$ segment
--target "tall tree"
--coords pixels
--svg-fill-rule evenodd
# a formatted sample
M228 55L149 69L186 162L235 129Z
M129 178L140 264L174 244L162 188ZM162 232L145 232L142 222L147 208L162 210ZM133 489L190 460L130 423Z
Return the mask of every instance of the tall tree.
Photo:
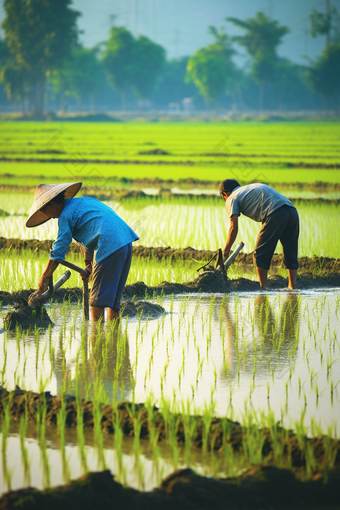
M337 15L337 10L335 7L331 7L330 0L326 0L326 13L321 12L315 9L313 9L310 15L311 29L311 33L312 37L316 37L320 35L326 35L326 46L330 44L331 40L331 32L334 27L334 21Z
M122 109L124 110L126 106L126 94L127 90L131 85L134 74L134 45L135 41L131 33L126 29L122 27L112 27L110 31L110 36L105 45L103 56L103 61L108 73L111 82L114 88L120 92L121 96Z
M74 97L77 101L79 105L85 97L90 98L94 104L94 96L96 91L100 85L105 79L103 65L97 57L97 49L87 49L79 46L75 48L69 58L64 60L62 67L52 73L50 80L54 90L60 94L62 111L65 109L65 100L66 96Z
M216 101L227 88L233 78L235 78L235 65L231 58L235 52L231 46L231 42L227 35L223 30L219 31L214 27L209 27L209 31L215 38L215 42L197 51L194 55L189 58L187 68L187 81L192 80L198 88L201 94L208 103Z
M224 68L224 61L221 55L215 53L206 48L201 48L189 59L187 69L188 75L188 79L192 80L198 88L201 94L208 103L216 101L224 91L226 84L226 74Z
M310 69L309 74L309 80L313 90L324 98L326 102L326 106L329 107L330 101L334 101L338 103L340 92L340 43L336 44L331 44L326 47L321 55Z
M24 92L25 88L29 87L29 77L24 65L19 65L10 54L6 40L0 39L0 80L3 84L9 101L20 101L22 112L24 108Z
M10 52L18 66L25 68L33 88L33 98L35 114L41 115L44 107L44 95L45 83L47 75L61 64L62 60L69 55L73 44L77 39L78 31L76 25L77 18L81 14L70 8L71 0L4 0L5 18L2 24Z
M144 99L150 97L155 88L165 61L165 49L144 36L139 36L135 41L134 46L132 67L133 71L132 84L132 89L139 98Z
M264 88L266 83L275 81L276 66L278 62L278 58L276 50L281 41L283 36L289 32L288 27L281 25L275 20L268 17L263 12L257 12L255 17L242 20L230 17L226 19L245 31L245 35L232 37L236 42L245 47L252 58L252 67L251 72L253 77L260 87L259 94L259 108L263 107Z

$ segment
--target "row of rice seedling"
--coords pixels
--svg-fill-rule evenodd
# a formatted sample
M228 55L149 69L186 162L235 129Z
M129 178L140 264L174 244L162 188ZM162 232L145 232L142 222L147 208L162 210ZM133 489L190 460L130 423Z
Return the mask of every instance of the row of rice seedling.
M303 161L304 154L317 156L324 153L338 155L338 123L256 123L166 123L162 124L146 123L97 124L54 122L19 123L7 122L0 125L0 132L2 132L0 150L21 153L29 152L48 155L48 149L53 149L63 153L72 153L76 151L97 156L104 154L124 155L135 154L156 148L164 149L171 155L185 155L200 154L202 159L215 152L227 153L244 153L249 157L267 154L286 156L287 154L300 156ZM58 152L50 156L58 156Z
M109 186L112 179L119 183L131 180L137 181L141 179L152 180L160 180L175 182L191 181L218 182L224 178L231 177L236 178L243 184L255 181L264 181L273 185L287 184L298 186L304 184L327 183L333 186L339 184L339 170L332 167L320 168L314 163L316 168L293 167L271 164L258 166L252 165L249 172L249 164L247 160L238 160L237 165L231 165L227 163L221 163L218 157L216 164L171 164L163 165L152 162L143 164L135 163L124 164L116 163L95 163L81 164L74 156L65 158L65 162L61 163L53 162L1 162L2 173L0 179L0 184L25 186L26 185L34 186L40 183L81 180L88 186L98 185L103 186Z
M23 290L36 288L40 277L48 261L48 252L42 252L27 250L22 251L18 253L13 249L0 252L0 287L1 291L10 292L17 292ZM133 257L127 284L133 284L137 282L143 282L149 287L154 287L166 281L172 283L185 283L193 280L198 276L197 269L202 262L177 260L173 264L170 259L159 260L152 258L147 258ZM81 287L82 282L77 273L72 272L71 276L63 286L63 288ZM236 278L243 277L245 273L245 268L235 265L228 272L229 278ZM80 254L74 253L67 255L67 260L81 267L85 264ZM54 282L65 272L66 268L60 265L54 275ZM247 270L247 278L256 279L256 273L255 268L249 267ZM274 272L285 275L283 270L278 269Z
M128 200L123 203L107 202L140 236L140 244L148 246L170 246L176 248L183 248L191 246L197 249L214 250L223 245L227 236L228 220L224 204L222 200L220 205L215 201L200 200L198 196L194 200L184 197L179 199L166 201L159 204L153 199L138 199ZM301 227L299 242L299 255L312 257L313 255L340 258L340 246L334 233L340 220L340 215L338 205L331 203L316 203L300 202L297 206L299 212ZM0 226L3 237L26 239L54 239L57 234L57 222L53 220L34 229L26 229L25 224L25 217L19 216L0 217ZM239 224L239 231L238 238L244 242L246 246L245 251L249 252L253 250L260 225L245 217L241 217ZM22 211L19 194L13 200L10 211L17 209ZM277 249L279 253L281 248L279 244Z
M204 424L200 465L209 473L236 474L250 465L264 460L262 450L263 438L258 428L269 427L275 446L275 464L284 466L291 462L284 454L284 444L278 435L277 420L288 428L293 427L299 435L302 447L306 448L304 433L326 433L331 437L339 433L337 418L340 384L339 359L340 351L338 321L340 314L340 295L336 293L320 294L311 295L296 295L207 297L203 296L165 299L161 302L170 313L157 321L143 320L123 321L118 328L110 325L103 329L99 326L90 333L81 325L80 309L66 302L61 305L52 305L49 311L57 326L44 333L37 331L24 333L19 329L14 333L6 332L1 335L1 383L11 390L17 383L23 388L61 394L62 404L58 419L60 461L65 482L73 475L66 451L65 428L65 395L72 392L76 397L79 419L77 427L79 456L83 472L89 469L88 454L81 417L81 398L94 400L94 418L93 439L97 453L99 470L109 466L123 482L133 457L139 488L145 487L145 462L139 438L140 424L137 410L131 407L135 436L128 461L124 458L122 435L118 421L115 425L115 466L108 465L105 441L101 428L101 403L115 405L118 400L145 401L151 420L155 403L161 408L166 425L167 456L173 469L183 465L197 467L197 456L194 452L195 416L201 413ZM241 421L249 431L242 455L236 456L228 439L228 421L224 422L223 446L215 455L209 428L215 415ZM48 487L52 482L45 423L46 401L37 412L37 436L40 450L42 483ZM2 429L3 481L10 488L13 474L7 464L9 413L6 409ZM20 427L20 448L26 483L30 481L30 462L27 443L24 439L26 426L23 420ZM164 473L155 429L149 439L154 463L160 476ZM178 413L184 424L185 447L183 452L178 441ZM307 471L311 474L317 462L310 451L307 457ZM330 467L334 459L330 450L327 462Z
M339 366L338 362L339 348L338 332L335 321L340 312L340 300L338 295L330 293L319 297L275 296L237 297L186 297L161 301L169 313L157 321L132 320L122 323L120 333L113 338L110 329L98 339L95 332L87 339L84 330L79 331L81 310L65 302L61 307L55 303L49 310L50 316L58 325L43 334L36 330L30 334L19 332L2 334L3 346L1 357L3 383L12 387L16 383L39 391L41 384L53 393L74 390L75 376L81 383L83 397L88 398L99 394L103 401L114 396L144 402L152 392L158 404L162 399L190 400L191 404L202 410L206 403L216 401L216 412L223 415L231 405L236 415L243 411L245 405L255 407L269 405L279 418L290 421L299 414L299 409L308 404L308 415L319 412L319 405L328 411L318 416L328 424L336 415L333 401L338 399ZM95 384L94 374L101 383L99 391Z

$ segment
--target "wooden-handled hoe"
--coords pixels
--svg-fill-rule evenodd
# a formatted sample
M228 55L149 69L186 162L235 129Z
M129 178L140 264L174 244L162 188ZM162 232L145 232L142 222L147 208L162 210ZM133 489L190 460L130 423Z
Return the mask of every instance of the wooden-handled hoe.
M218 250L216 252L210 260L202 266L197 269L197 271L204 270L202 271L209 269L209 265L213 260L217 258L215 269L226 273L231 264L235 261L235 259L239 252L243 249L245 243L241 242L235 249L234 251L224 263L223 258L223 256L221 248Z
M89 299L88 278L91 274L87 269L77 266L77 265L67 261L59 260L57 262L63 265L68 268L73 270L77 272L81 275L87 278L83 280L83 308L84 318L89 321Z

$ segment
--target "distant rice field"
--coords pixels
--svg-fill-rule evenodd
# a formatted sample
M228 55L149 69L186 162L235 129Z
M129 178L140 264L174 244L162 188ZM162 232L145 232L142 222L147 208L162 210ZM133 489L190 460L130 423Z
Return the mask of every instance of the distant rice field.
M339 125L335 123L199 123L116 123L112 124L56 122L8 122L0 124L1 184L10 177L18 179L34 176L43 181L80 178L86 183L95 179L101 186L108 177L132 179L159 178L165 180L195 179L209 181L218 181L228 177L237 178L242 183L253 181L272 183L310 183L317 182L340 183L340 171Z

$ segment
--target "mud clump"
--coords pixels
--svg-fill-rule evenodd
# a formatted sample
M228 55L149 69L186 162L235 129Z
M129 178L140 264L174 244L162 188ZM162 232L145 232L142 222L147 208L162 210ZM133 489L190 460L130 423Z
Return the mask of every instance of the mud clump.
M164 314L166 310L162 306L145 301L140 301L134 302L129 300L124 302L121 308L121 315L124 317L128 316L129 318L140 317L143 319L149 318L150 319L154 319L158 318Z
M192 287L195 289L199 289L199 292L214 293L227 293L232 291L230 282L222 272L214 269L211 270L205 271L198 276L194 281L186 284L188 287Z
M162 149L158 148L150 150L145 151L141 151L137 153L140 155L169 155L170 153Z
M19 307L8 313L4 319L4 326L6 330L14 330L19 326L22 330L35 329L35 327L41 329L47 329L50 325L52 326L53 324L44 306L38 307L32 307L27 305Z
M11 331L19 327L23 330L35 329L36 326L39 329L47 329L50 325L53 326L53 323L48 314L46 308L42 305L38 306L36 305L28 306L28 298L35 290L31 289L29 290L25 290L11 294L7 292L0 291L0 300L3 305L8 306L14 306L14 309L8 312L4 319L4 328ZM53 301L61 302L68 298L71 302L75 302L82 298L82 289L74 288L70 289L59 289L53 296Z
M0 301L3 306L13 306L19 307L28 305L28 297L37 289L29 289L11 293L3 291L0 291ZM66 299L73 303L77 302L78 300L82 299L82 289L75 287L73 288L60 288L54 293L52 297L52 301L60 303Z

